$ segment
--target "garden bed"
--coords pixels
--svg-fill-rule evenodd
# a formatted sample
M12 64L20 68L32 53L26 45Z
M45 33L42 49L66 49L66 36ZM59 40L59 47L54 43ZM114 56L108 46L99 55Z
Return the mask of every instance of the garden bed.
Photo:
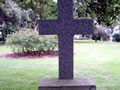
M22 59L26 60L27 58L27 60L32 59L39 59L42 58L40 59L47 58L53 58L58 57L58 52L56 51L51 51L47 52L49 51L42 52L45 54L41 54L37 51L31 51L33 52L29 52L22 54L13 54L15 53L8 54L0 55L0 58L13 59Z

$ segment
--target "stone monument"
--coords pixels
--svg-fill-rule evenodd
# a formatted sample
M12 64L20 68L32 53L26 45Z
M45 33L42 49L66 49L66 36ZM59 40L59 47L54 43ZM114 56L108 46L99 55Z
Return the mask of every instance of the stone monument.
M52 78L50 79L40 79L40 83L38 87L38 90L96 90L96 87L94 83L88 78L74 78L74 76L73 71L74 73L73 66L73 36L76 34L92 34L93 32L93 20L89 19L84 19L74 20L73 17L73 0L58 0L58 19L56 20L39 20L39 34L42 35L58 35L59 41L59 79Z

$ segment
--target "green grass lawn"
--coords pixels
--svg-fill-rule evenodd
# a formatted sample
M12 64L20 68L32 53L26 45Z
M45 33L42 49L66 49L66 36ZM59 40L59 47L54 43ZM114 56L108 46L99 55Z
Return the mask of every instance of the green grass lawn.
M93 41L80 41L76 40L74 44L74 51L76 54L74 57L74 71L75 77L79 78L80 77L88 77L92 79L95 83L97 86L97 90L120 90L120 43L100 42L96 43ZM45 59L25 60L13 60L1 59L0 57L0 88L3 90L37 90L40 78L57 78L58 76L58 58ZM0 54L11 53L10 49L3 45L0 45Z

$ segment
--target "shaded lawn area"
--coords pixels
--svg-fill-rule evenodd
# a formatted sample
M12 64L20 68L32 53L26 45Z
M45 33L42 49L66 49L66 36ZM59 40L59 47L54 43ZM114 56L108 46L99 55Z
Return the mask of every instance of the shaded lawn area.
M81 41L77 40L74 44L74 52L77 53L74 57L74 64L75 68L74 69L75 77L89 77L95 82L97 86L97 90L120 90L120 53L119 55L120 49L120 43L100 42L96 43L93 41ZM57 78L58 76L58 58L43 59L27 60L13 60L1 59L0 57L0 88L4 90L11 90L17 88L16 90L37 90L37 87L39 83L40 78ZM2 45L0 45L0 54L11 53L11 51L6 46Z

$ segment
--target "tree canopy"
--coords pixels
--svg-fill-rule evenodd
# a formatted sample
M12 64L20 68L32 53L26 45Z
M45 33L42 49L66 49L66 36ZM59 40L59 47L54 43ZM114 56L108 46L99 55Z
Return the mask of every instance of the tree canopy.
M14 32L20 28L31 28L35 29L37 26L37 20L40 19L46 19L53 18L55 19L57 15L56 8L57 10L56 3L51 0L0 0L0 30L3 30L3 32L5 35L5 36L10 33L13 32Z
M17 3L20 7L24 9L28 9L29 8L33 10L35 14L38 13L39 13L40 17L40 19L43 19L50 18L51 15L54 19L55 18L57 17L55 16L56 14L54 11L56 10L56 6L55 2L52 1L54 0L12 0L16 2L17 2ZM52 16L51 14L52 12ZM54 13L54 17L53 16Z
M17 31L15 30L20 27L22 23L23 19L22 12L23 14L23 12L19 6L18 8L18 5L10 0L6 0L6 1L3 2L5 3L0 3L0 23L1 21L0 26L0 30L3 30L4 32L4 34L9 34L11 32Z
M117 21L120 15L120 0L74 0L75 3L74 8L76 16L76 18L87 17L92 18L97 21L98 24L102 24L105 25L110 26Z
M1 17L0 15L0 20L5 22L5 25L2 26L8 25L6 26L10 28L7 30L13 30L13 27L31 27L35 28L36 24L38 19L56 19L57 17L57 4L51 0L0 0L0 11ZM99 24L110 26L112 26L120 17L120 0L74 0L74 17L77 18L92 18Z

